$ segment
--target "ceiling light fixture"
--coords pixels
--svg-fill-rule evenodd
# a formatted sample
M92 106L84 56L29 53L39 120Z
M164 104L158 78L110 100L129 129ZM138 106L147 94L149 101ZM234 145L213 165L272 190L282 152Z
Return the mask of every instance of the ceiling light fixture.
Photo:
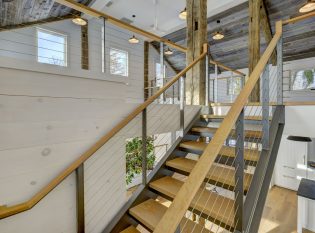
M180 12L179 14L179 18L183 20L186 20L187 16L187 10L185 6L185 9Z
M133 35L128 41L130 42L128 43L134 44L138 44L139 43L139 39L134 36L136 35Z
M173 51L168 47L164 53L166 55L172 55L173 53Z
M307 4L306 2L299 10L300 13L305 13L315 10L315 0L307 0Z
M215 40L220 40L224 38L224 34L218 31L214 33L212 38Z
M215 40L220 40L224 38L224 36L223 32L218 31L220 30L220 29L214 33L213 34L212 38ZM218 26L221 22L220 20L217 20L217 21Z
M85 19L78 17L73 19L72 18L72 22L77 25L82 26L83 26L87 25L87 21Z

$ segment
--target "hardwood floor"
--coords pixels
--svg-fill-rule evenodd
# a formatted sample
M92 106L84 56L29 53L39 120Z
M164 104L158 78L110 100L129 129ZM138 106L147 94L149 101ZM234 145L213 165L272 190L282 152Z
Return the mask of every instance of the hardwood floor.
M269 191L269 192L263 214L263 217L260 226L259 233L297 233L297 196L295 191L293 191L275 186ZM312 232L304 230L303 233L312 233Z
M258 233L297 233L297 196L295 191L293 191L275 186L269 191L269 192L263 214L263 216L260 227ZM164 205L169 206L170 202L161 197L157 200ZM138 227L141 233L148 233L148 231L141 227L141 228ZM217 233L227 233L229 232L221 228ZM304 230L303 233L315 233L305 230Z

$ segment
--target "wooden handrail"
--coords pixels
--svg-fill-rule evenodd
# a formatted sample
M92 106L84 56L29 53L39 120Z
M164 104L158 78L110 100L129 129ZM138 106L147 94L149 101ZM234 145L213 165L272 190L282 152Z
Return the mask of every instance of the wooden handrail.
M224 119L221 125L210 142L205 149L199 160L191 172L188 178L177 194L172 203L156 227L153 233L174 233L196 194L203 182L221 149L225 141L233 127L239 115L246 104L251 93L272 54L278 42L282 35L282 20L276 23L276 33L256 66L250 76L243 89L237 98L235 102Z
M294 18L288 19L283 21L283 25L289 24L291 23L295 23L299 21L307 19L313 17L315 17L315 11L308 13Z
M76 2L72 0L55 0L55 2L59 2L58 3L85 14L98 18L102 17L109 21L111 23L117 26L128 30L146 37L155 41L162 42L171 47L185 53L187 52L187 48L184 47L172 42L171 41L139 28L124 22L109 15L86 6L82 4ZM217 61L212 60L208 61L212 64L217 65L222 68L226 70L232 71L237 74L245 76L245 74L239 71L235 70L232 69Z
M106 135L101 138L90 148L64 170L47 185L27 201L13 206L2 206L0 209L0 219L8 217L30 209L33 207L59 184L73 172L107 142L140 113L158 98L164 92L184 75L195 65L204 58L207 54L207 44L205 44L203 49L203 53L195 60L173 78L155 94L147 99L144 103L139 106L134 110L124 119L119 123L110 131Z

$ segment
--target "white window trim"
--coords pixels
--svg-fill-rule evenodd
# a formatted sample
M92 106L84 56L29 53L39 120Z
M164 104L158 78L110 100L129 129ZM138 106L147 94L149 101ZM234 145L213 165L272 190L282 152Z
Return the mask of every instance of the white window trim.
M65 33L60 32L53 30L46 29L41 27L36 27L36 59L37 63L49 65L53 66L68 67L68 35ZM61 66L61 65L47 63L39 62L38 59L38 32L40 31L45 32L53 35L60 36L64 37L65 38L64 49L64 65Z
M129 76L129 51L121 49L118 49L114 47L110 47L109 50L109 65L108 70L110 75L117 77L117 76L119 77L128 78ZM126 75L114 74L111 72L111 66L110 68L111 60L111 50L114 50L125 53L127 54L126 71L127 71ZM106 72L106 67L105 70Z

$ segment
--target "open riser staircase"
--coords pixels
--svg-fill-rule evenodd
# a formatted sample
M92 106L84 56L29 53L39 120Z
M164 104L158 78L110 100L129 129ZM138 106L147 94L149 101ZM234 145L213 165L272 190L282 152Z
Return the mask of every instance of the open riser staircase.
M283 50L283 25L296 22L314 16L313 13L284 21L277 21L274 35L253 71L242 84L242 89L226 114L216 115L210 102L209 87L204 101L197 100L198 103L207 103L203 106L187 106L185 96L185 76L197 64L203 62L207 68L205 73L208 78L209 64L218 64L210 59L208 45L204 43L202 53L184 69L170 79L160 88L132 111L107 133L101 137L90 147L39 191L20 203L0 206L0 219L4 219L31 209L35 206L68 177L75 172L77 179L77 200L77 232L85 233L84 190L84 164L94 156L104 157L117 156L116 152L126 153L126 139L141 138L141 183L129 199L104 229L103 233L155 232L153 233L230 232L254 233L258 230L276 159L285 122L285 111L283 103ZM186 53L188 49L162 38L71 0L55 0L61 4L96 18L101 18L113 24ZM147 141L153 135L167 132L173 135L171 147L150 169L148 165ZM273 53L277 54L276 72L271 75L269 62ZM190 107L199 109L195 115L187 120ZM259 103L251 103L252 94L262 101ZM178 90L178 96L174 97L174 90ZM125 185L125 176L120 181ZM117 150L113 151L113 144ZM260 82L261 87L256 88ZM165 110L162 114L161 109Z
M136 229L145 229L153 232L169 205L176 196L185 181L197 162L202 153L217 130L213 123L222 120L222 117L200 114L190 127L186 131L184 138L179 142L175 150L169 152L165 162L159 169L149 182L147 186L131 204L130 202L130 207L122 216L120 221L112 223L104 232L141 232ZM181 232L217 232L218 229L228 232L235 232L235 214L235 162L236 148L234 144L236 136L234 128L216 159L202 185L207 189L200 188L197 193L180 225L185 229ZM258 119L250 119L245 122L246 129L244 136L245 143L244 158L245 169L243 173L244 179L244 199L252 186L258 185L253 182L257 166L260 165L258 172L260 173L261 167L266 164L270 165L276 163L268 152L269 159L265 161L261 158L262 154L265 156L261 149L262 138L263 136L262 130L253 130L259 128L261 121ZM278 118L270 123L276 130L271 129L272 133L277 133L276 138L281 138L283 125ZM277 150L279 143L273 143L271 150ZM279 108L276 108L277 115L283 115ZM255 144L259 145L254 148L249 145ZM271 176L267 179L270 183ZM114 225L114 229L108 229ZM272 155L276 157L276 153Z

